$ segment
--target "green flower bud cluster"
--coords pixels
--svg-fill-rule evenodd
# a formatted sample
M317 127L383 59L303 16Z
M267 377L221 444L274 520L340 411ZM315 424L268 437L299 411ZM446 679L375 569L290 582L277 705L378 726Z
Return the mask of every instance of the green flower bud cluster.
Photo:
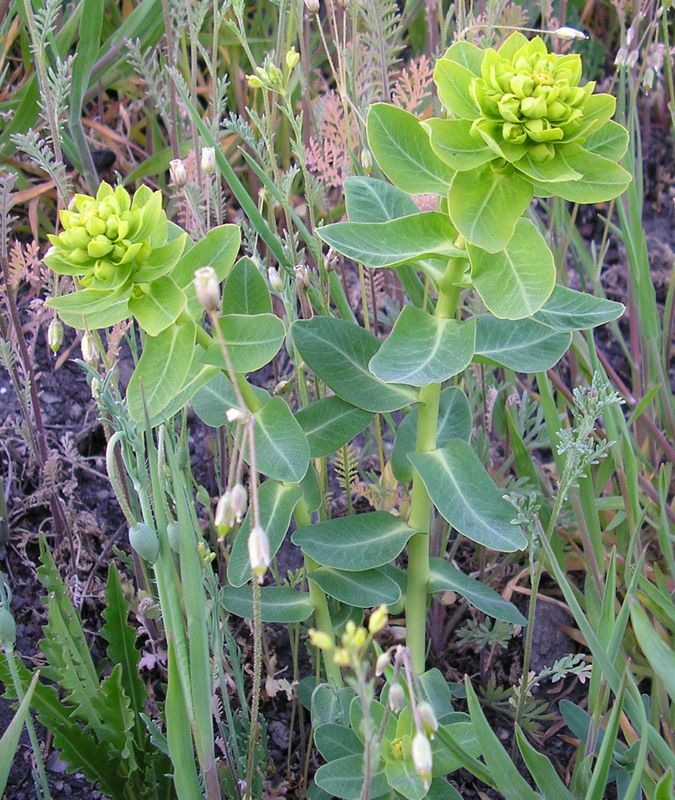
M114 189L104 181L100 186L95 198L81 194L75 195L68 208L59 212L63 230L60 234L48 236L52 246L45 261L54 271L81 277L80 285L102 288L120 285L146 263L153 247L165 244L168 225L166 215L162 209L160 192L138 191L132 202L128 192L121 186Z
M472 81L469 88L472 97L481 114L473 123L474 130L479 137L481 126L501 135L506 142L527 146L530 157L539 162L555 158L555 143L573 140L581 129L585 106L594 89L594 81L579 87L582 71L581 57L577 55L558 55L548 52L542 39L538 37L519 48L513 55L502 56L499 51L487 50L481 66L481 75Z
M530 40L518 32L511 34L499 48L483 50L465 41L455 42L437 62L433 76L447 117L422 121L433 153L459 176L453 178L448 202L451 220L468 242L492 250L506 243L516 221L534 196L543 197L557 196L575 203L603 202L619 195L630 182L630 174L618 165L628 145L627 131L611 119L617 106L614 96L594 92L594 81L582 85L582 63L579 55L550 53L540 36ZM488 234L474 239L472 217L465 207L469 193L480 199L479 185L490 197L497 198L496 186L503 185L502 209L489 211L496 218L510 216L500 243ZM476 210L485 210L479 199Z
M133 315L146 332L154 337L168 327L181 313L188 300L183 290L190 278L180 278L180 287L172 278L187 241L187 235L170 230L166 214L163 209L161 191L153 192L145 186L138 188L133 197L121 186L114 188L105 182L100 185L95 197L82 194L75 195L68 208L59 214L63 229L61 233L48 235L52 246L43 260L55 273L77 277L77 290L50 299L47 303L65 323L74 327L91 330L111 326Z

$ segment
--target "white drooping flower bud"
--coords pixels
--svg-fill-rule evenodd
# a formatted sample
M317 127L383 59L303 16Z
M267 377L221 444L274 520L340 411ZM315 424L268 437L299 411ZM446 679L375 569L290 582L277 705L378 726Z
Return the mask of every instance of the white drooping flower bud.
M320 7L320 0L304 0L305 7L310 14L318 14Z
M400 683L395 683L390 688L388 696L388 701L389 707L395 714L402 710L405 704L405 697L403 689Z
M384 651L378 658L376 662L375 673L377 677L381 676L389 665L391 661L391 655L390 651Z
M50 348L53 353L57 353L61 346L63 339L63 326L59 319L53 318L49 324L47 336L49 349Z
M370 174L372 172L373 164L373 160L371 151L367 148L363 148L360 157L361 165L363 169L366 174Z
M246 421L247 416L245 412L240 409L235 407L230 407L226 412L226 417L229 422L234 423L242 423Z
M421 732L417 732L414 737L412 743L412 758L416 773L424 785L427 790L431 783L433 760L431 746L427 737Z
M215 147L203 147L201 151L201 168L204 174L208 176L214 174L216 167Z
M82 336L80 344L81 353L84 361L88 364L93 366L98 362L98 355L95 340L93 336L90 332L85 332Z
M589 38L587 34L577 29L570 27L565 26L558 28L552 32L555 36L566 41L585 40Z
M282 290L284 286L284 282L283 278L279 272L275 267L268 267L268 278L271 289L278 292Z
M208 265L195 271L193 281L197 298L200 303L206 311L214 311L218 308L220 301L220 289L217 275L214 269Z
M425 732L432 740L438 729L438 722L431 706L428 702L424 701L418 703L418 710L420 721Z
M245 515L247 507L247 490L241 483L237 483L231 490L231 506L237 522L240 523Z
M269 566L271 558L270 559L269 541L266 533L261 526L255 525L251 531L248 540L248 552L252 570L257 577L262 577Z
M169 163L169 169L171 184L177 187L184 187L187 183L187 171L184 162L180 159L172 159Z
M235 523L235 514L232 503L232 492L228 489L220 498L217 505L214 521L217 533L221 537L225 537Z
M310 278L309 271L306 265L302 264L295 267L294 271L295 273L296 283L299 289L304 290L308 290L310 286Z

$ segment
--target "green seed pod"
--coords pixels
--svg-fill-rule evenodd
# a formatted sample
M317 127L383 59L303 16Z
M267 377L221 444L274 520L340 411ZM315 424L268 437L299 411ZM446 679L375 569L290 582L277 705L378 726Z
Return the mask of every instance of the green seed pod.
M159 541L156 532L149 526L143 523L137 523L129 529L129 539L131 546L135 552L147 561L152 564L156 562L159 556Z
M16 624L12 614L5 606L0 607L0 647L6 650L12 649L16 640Z
M179 553L180 551L180 527L179 523L174 521L168 524L167 529L167 535L170 547L174 552Z

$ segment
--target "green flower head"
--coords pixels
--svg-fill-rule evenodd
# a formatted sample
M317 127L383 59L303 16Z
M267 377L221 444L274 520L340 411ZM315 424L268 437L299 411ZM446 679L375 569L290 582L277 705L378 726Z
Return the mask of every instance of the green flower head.
M166 243L168 222L162 207L161 192L152 192L145 187L137 191L133 199L121 185L115 189L103 181L94 197L81 194L75 195L68 208L59 212L63 230L60 234L48 236L52 246L44 262L57 273L79 276L82 287L111 288L123 284L145 265L152 250Z
M520 47L515 53L487 50L481 65L481 74L470 82L469 91L479 113L472 125L474 135L483 137L487 145L495 142L508 161L515 161L527 154L537 162L554 159L556 143L570 142L589 134L602 121L594 118L584 124L584 110L595 86L592 81L580 88L582 69L580 56L548 54L545 43L538 37Z
M55 273L76 277L79 288L72 293L50 299L46 305L55 309L66 323L74 327L95 329L112 325L133 314L152 336L170 324L172 314L177 315L185 304L185 296L167 274L173 270L185 247L186 236L170 230L168 219L163 209L161 191L153 192L143 185L132 196L120 185L115 189L105 182L100 185L95 197L82 194L75 195L68 208L59 212L63 231L48 237L52 246L43 260ZM161 294L171 311L161 316L147 312L158 305L157 299Z
M434 76L440 99L448 113L447 118L429 120L425 124L433 151L454 170L463 173L480 170L474 181L483 182L489 171L505 174L515 173L529 188L530 196L557 196L576 202L600 202L617 196L626 188L631 176L615 163L623 157L627 144L627 132L611 120L615 110L615 99L609 94L594 94L595 83L581 85L582 65L580 55L550 53L540 36L528 41L521 33L514 33L497 49L482 50L464 41L456 42L436 64Z

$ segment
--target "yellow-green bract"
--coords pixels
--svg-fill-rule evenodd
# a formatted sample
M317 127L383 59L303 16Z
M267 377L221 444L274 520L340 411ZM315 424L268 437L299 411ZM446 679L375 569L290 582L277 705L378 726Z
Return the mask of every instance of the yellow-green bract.
M441 101L448 112L448 118L428 120L425 124L433 151L456 172L474 172L479 184L486 181L479 169L489 163L493 169L512 168L529 183L536 196L558 196L577 202L600 202L618 196L628 185L631 176L615 163L623 156L627 143L626 131L611 120L615 110L615 99L609 94L594 94L595 82L581 86L582 66L580 55L550 53L540 36L528 41L521 33L514 33L497 49L482 50L465 41L456 42L436 64L434 76Z
M170 238L169 222L162 206L161 191L153 192L146 187L140 187L132 198L122 186L115 188L104 182L100 186L95 197L81 194L75 195L68 208L60 213L63 232L48 236L52 245L44 261L55 273L77 277L80 289L72 293L50 299L47 304L56 310L66 323L79 328L102 328L116 323L133 314L150 335L156 335L175 320L186 304L185 294L168 276L182 254L187 238L183 233ZM164 313L156 314L155 307L163 307Z

